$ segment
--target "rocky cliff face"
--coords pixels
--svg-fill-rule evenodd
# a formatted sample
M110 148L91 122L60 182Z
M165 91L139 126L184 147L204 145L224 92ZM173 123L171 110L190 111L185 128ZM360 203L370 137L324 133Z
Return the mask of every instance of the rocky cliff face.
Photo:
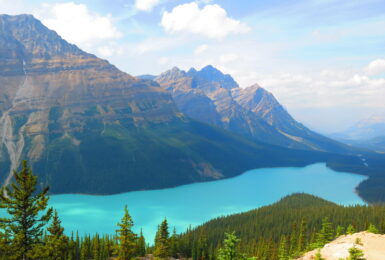
M232 114L253 113L245 110L232 98L231 90L238 87L230 77L211 68L198 72L191 71L187 73L176 70L161 76L172 85L162 88L152 80L141 80L122 72L109 63L83 51L74 45L70 44L30 15L11 16L0 15L0 177L5 184L10 183L13 169L17 169L22 159L29 159L42 184L49 184L53 193L69 192L102 194L123 192L133 190L161 188L199 181L212 180L236 175L248 169L261 167L302 165L319 161L325 161L327 156L287 150L255 143L210 126L191 120L179 111L168 91L172 88L179 106L194 117L215 124L226 122L224 115L228 112L229 125L233 125ZM221 109L218 101L226 97L227 103ZM261 120L261 124L269 126ZM250 119L250 124L256 123Z
M341 152L346 151L345 146L311 131L304 126L293 119L290 115L269 92L257 85L254 85L244 89L240 88L231 76L223 74L212 66L208 66L199 71L191 69L187 72L175 68L162 74L154 79L163 87L171 93L179 109L187 115L197 120L216 125L236 133L246 136L255 140L285 147L310 150Z

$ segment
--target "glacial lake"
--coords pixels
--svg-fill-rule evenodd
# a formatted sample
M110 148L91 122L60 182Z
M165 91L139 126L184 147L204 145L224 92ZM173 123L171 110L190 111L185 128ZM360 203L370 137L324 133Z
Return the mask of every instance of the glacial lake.
M237 177L210 182L190 184L168 189L131 192L121 194L104 196L78 195L56 195L50 197L50 205L57 209L67 234L78 230L80 235L97 233L102 234L113 234L117 228L116 225L122 217L124 206L127 205L135 225L134 230L138 231L142 228L147 241L152 244L158 224L166 217L171 228L175 227L178 233L185 231L189 224L193 227L219 216L246 211L273 203L287 195L298 192L303 192L315 195L342 205L365 204L355 192L355 187L367 177L353 174L337 172L327 168L324 164L320 163L301 168L271 168L251 170Z

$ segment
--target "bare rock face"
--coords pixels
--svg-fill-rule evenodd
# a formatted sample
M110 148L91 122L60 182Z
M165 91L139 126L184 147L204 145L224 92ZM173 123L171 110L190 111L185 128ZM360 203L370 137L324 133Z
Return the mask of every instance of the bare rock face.
M171 93L179 109L188 116L206 123L215 125L261 142L292 148L310 150L341 152L345 151L345 146L311 131L301 124L294 120L291 116L275 98L272 94L256 84L247 88L241 89L230 75L225 75L210 65L199 71L192 68L187 72L174 68L166 72L155 78L155 81Z
M333 260L348 259L349 255L349 248L355 247L363 251L364 255L364 259L369 260L380 260L385 259L385 235L375 234L367 232L362 232L349 235L344 235L339 237L333 241L325 245L320 251L322 257L326 260ZM314 250L297 259L298 260L308 260L315 259L315 256L318 250Z

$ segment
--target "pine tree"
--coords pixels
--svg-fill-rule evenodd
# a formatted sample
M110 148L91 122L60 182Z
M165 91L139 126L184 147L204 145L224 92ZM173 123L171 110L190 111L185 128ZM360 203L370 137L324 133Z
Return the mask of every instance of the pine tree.
M58 214L56 210L55 209L51 225L47 228L49 235L47 236L47 240L45 248L46 248L47 254L46 259L54 260L58 260L65 259L65 257L69 249L69 242L68 238L64 233L64 229L61 225L61 222L58 216Z
M118 245L118 259L121 260L129 260L135 257L136 251L136 242L137 238L136 234L132 231L133 224L133 220L129 214L127 206L125 206L123 219L122 217L120 224L119 222L118 224L119 228L117 231L118 235L117 236L119 242Z
M169 237L168 224L167 219L164 219L160 225L157 232L155 239L155 241L154 256L160 258L166 258L171 255L170 254L170 244Z
M0 208L5 208L10 218L0 218L0 225L5 226L7 231L12 239L11 245L9 249L13 259L33 259L40 252L36 252L40 246L38 246L42 236L44 227L50 219L52 214L52 209L47 209L48 203L48 187L37 193L36 194L37 178L28 166L26 161L22 161L22 170L19 172L14 171L13 175L15 182L6 187L1 188L0 193Z
M6 226L1 225L3 226L0 226L0 260L6 259L10 259L7 257L10 257L10 249L11 239L9 235L9 233L6 227Z
M339 225L338 224L336 231L336 237L338 237L344 234L344 227L343 227Z
M137 242L137 255L140 256L144 257L146 254L146 246L145 239L142 232L142 228L140 231L140 235Z
M378 234L379 232L375 225L371 224L370 224L367 231L373 233Z
M100 239L98 234L96 234L92 240L92 245L93 253L92 251L93 259L96 260L101 260L101 254Z
M305 219L302 219L300 227L300 229L298 237L298 241L297 252L300 253L305 249L306 241L306 232L307 234L306 226L307 224Z
M355 233L356 231L353 225L350 224L347 229L347 234L351 234L350 235Z
M332 223L329 222L328 218L324 218L322 223L322 227L319 233L317 233L317 236L316 243L318 247L321 247L330 241L334 239L332 224Z
M365 260L365 258L363 258L364 254L361 250L354 246L355 247L350 248L349 251L349 255L348 260Z
M239 244L240 240L235 234L234 232L232 233L225 233L225 236L224 243L223 247L218 250L218 254L217 259L220 260L230 260L245 259L244 255L239 253L237 249L237 245Z
M175 227L174 226L173 232L170 238L170 256L175 257L173 258L178 258L178 251L177 236Z
M285 236L283 235L280 240L278 252L278 259L281 260L288 260L289 258L288 259L287 246L287 241Z

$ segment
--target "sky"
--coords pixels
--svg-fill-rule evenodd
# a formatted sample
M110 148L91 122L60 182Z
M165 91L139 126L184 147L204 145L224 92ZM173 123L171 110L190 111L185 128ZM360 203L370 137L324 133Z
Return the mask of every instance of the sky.
M56 31L66 40L77 45L84 50L108 60L122 70L132 75L152 74L157 75L175 66L187 70L192 67L198 69L210 64L224 72L231 74L241 87L247 87L256 83L274 94L280 103L299 121L320 133L332 133L342 131L359 121L375 114L385 115L385 4L384 0L253 0L65 0L0 0L0 13L11 14L29 13L39 19L48 27Z

